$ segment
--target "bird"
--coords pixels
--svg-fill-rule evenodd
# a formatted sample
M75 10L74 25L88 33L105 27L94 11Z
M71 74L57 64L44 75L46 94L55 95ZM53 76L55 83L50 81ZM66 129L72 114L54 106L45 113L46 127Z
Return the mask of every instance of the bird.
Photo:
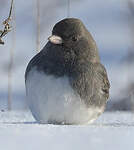
M34 117L39 123L44 124L74 125L83 125L92 123L94 121L104 112L109 95L109 91L110 85L105 67L101 64L97 46L95 41L90 33L80 19L76 18L65 18L54 25L52 31L52 35L48 39L48 41L42 50L31 59L26 69L25 76L25 80L27 101L30 109Z

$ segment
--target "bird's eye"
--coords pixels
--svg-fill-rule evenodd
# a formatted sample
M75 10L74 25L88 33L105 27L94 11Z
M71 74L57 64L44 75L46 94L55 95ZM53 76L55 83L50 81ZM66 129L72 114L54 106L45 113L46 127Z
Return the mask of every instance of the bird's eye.
M72 41L77 41L77 39L74 35L72 38Z

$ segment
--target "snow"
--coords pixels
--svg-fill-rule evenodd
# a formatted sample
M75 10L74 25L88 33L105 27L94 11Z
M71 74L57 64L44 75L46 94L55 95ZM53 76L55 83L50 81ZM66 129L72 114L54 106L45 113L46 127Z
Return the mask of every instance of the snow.
M134 114L132 113L124 112L104 113L97 121L90 125L83 126L79 126L53 125L48 125L38 124L33 118L30 112L12 111L14 112L0 112L0 149L3 150L60 150L106 150L104 149L113 150L130 150L133 148L134 144L133 140L134 136Z

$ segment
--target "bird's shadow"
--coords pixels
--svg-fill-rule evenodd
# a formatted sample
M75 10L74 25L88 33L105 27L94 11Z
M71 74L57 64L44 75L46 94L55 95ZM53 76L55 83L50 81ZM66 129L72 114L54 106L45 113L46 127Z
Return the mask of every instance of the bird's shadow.
M39 123L35 121L27 122L29 121L25 122L0 122L3 124L28 124L26 125L30 124L28 125L35 124L39 124Z
M122 122L118 123L115 122L111 123L97 123L91 124L91 126L96 127L134 127L134 123L129 123L125 122L127 123Z
M11 124L18 125L16 124L27 125L37 125L35 124L40 125L53 125L68 126L76 126L80 127L81 126L81 127L85 126L94 127L134 127L134 122L132 123L126 123L128 122L124 123L125 122L121 123L123 122L117 123L116 122L110 123L100 123L102 122L98 123L94 123L89 125L70 125L72 124L68 125L70 124L53 124L55 123L51 124L53 123L49 124L51 123L45 124L43 124L36 121L28 121L24 122L0 122L3 124Z

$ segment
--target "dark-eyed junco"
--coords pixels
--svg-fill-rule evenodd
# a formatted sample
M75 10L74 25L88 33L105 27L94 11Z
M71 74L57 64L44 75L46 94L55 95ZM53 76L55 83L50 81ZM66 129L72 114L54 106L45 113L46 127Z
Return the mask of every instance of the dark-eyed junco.
M33 115L37 121L41 123L64 124L87 124L92 122L97 119L99 115L103 113L107 100L109 96L109 90L110 86L105 68L100 62L100 60L96 44L94 40L91 35L83 24L79 19L72 18L68 18L59 22L54 26L53 30L48 42L43 49L37 55L32 58L27 67L25 75L26 89L27 98L29 106Z

